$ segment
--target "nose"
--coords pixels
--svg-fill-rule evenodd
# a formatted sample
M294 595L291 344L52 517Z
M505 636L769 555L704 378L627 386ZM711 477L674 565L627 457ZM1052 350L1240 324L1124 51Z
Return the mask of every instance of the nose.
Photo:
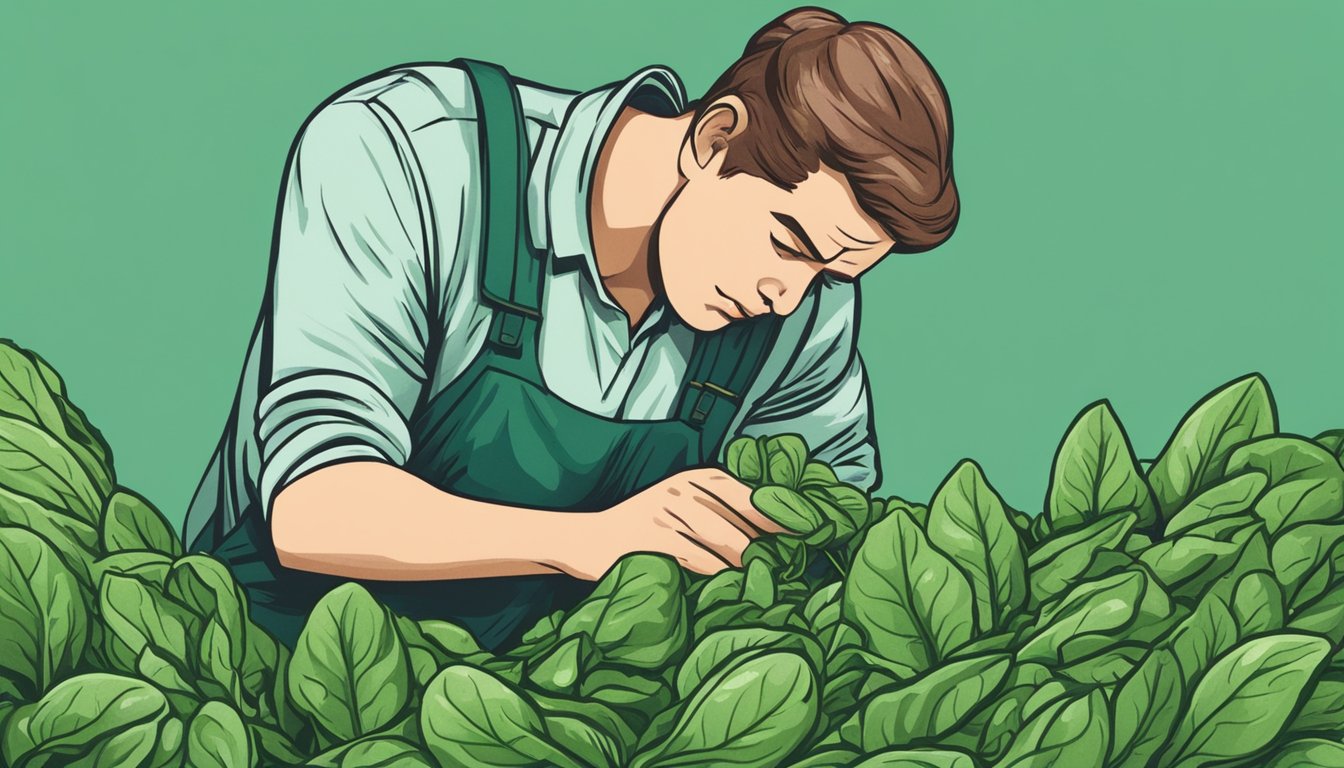
M766 311L782 316L790 314L797 308L805 291L806 281L798 285L792 284L797 281L787 281L774 277L766 277L759 280L757 288L759 297L766 306Z

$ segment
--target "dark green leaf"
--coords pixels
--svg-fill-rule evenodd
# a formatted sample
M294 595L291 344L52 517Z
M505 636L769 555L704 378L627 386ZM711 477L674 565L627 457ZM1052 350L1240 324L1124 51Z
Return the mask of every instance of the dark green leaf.
M949 557L967 576L974 595L978 632L990 632L1003 626L1008 616L1023 606L1027 593L1025 557L1021 540L1007 513L1001 498L988 483L978 465L970 461L963 461L948 476L936 493L929 510L927 533L931 543Z
M842 611L846 619L862 630L873 650L885 658L919 670L927 669L970 640L974 629L973 594L965 577L948 558L930 544L925 533L906 513L897 512L870 527L845 584Z
M370 734L392 722L404 710L410 698L411 677L406 650L387 611L360 585L350 582L332 590L319 601L301 633L287 671L288 691L295 705L315 726L322 748Z
M1108 401L1100 401L1086 409L1076 418L1059 446L1052 471L1046 507L1053 529L1057 531L1091 522L1113 513L1134 512L1141 528L1149 528L1156 520L1156 512L1149 487L1140 470L1130 442Z
M1190 499L1223 478L1229 454L1235 446L1247 440L1277 432L1275 412L1268 386L1262 377L1253 374L1231 382L1202 399L1183 419L1150 469L1148 476L1158 506L1165 518L1169 518Z

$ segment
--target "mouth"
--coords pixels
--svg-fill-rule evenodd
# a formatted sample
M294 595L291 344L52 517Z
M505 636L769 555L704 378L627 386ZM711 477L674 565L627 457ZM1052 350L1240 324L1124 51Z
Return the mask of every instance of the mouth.
M725 293L716 285L715 290L720 296L730 301L736 314L735 316L723 310L718 310L732 319L740 319L746 317L754 317L755 313L751 312L742 304L735 299Z

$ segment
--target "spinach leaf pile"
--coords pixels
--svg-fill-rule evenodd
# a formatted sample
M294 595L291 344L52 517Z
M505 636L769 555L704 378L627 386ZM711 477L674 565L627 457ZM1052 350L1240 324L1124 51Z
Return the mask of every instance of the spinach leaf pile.
M1239 379L1210 394L1187 414L1155 461L1139 461L1113 409L1103 400L1082 411L1059 444L1044 510L1031 516L1008 505L971 460L955 466L928 504L869 496L842 481L795 435L737 439L727 449L727 470L753 487L752 504L791 532L753 541L740 568L701 578L663 557L640 553L621 560L575 609L545 617L509 651L487 653L460 626L397 616L352 582L323 598L292 653L250 620L246 597L223 564L204 554L188 554L152 503L116 483L111 449L69 398L61 378L36 353L0 342L0 764L8 766L554 766L584 768L703 766L1030 767L1344 766L1344 429L1308 437L1280 433L1269 389L1258 375Z

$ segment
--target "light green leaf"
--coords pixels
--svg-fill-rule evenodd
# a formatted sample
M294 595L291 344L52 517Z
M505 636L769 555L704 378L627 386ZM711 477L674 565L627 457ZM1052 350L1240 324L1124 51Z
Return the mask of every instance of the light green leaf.
M89 637L89 619L82 594L74 576L44 539L27 529L0 527L0 691L7 681L25 701L38 698L59 680L67 676L82 659Z
M1121 630L1129 625L1137 614L1146 585L1141 572L1129 571L1095 581L1079 583L1059 602L1044 612L1037 621L1036 627L1018 653L1018 660L1046 663L1067 663L1078 659L1071 646L1092 645L1089 641L1100 640L1104 643L1117 639Z
M1170 518L1165 529L1165 536L1169 537L1205 523L1251 511L1270 480L1264 472L1250 471L1225 480L1209 488L1188 502L1174 515Z
M97 584L92 572L94 559L99 552L98 532L86 523L66 514L49 509L33 499L15 494L0 487L0 526L10 526L27 529L49 542L83 587L92 590Z
M0 417L0 486L20 495L29 497L52 509L66 513L91 526L97 526L102 507L101 495L92 479L65 446L41 428L12 417Z
M1344 743L1317 738L1308 738L1291 742L1277 749L1265 768L1344 768Z
M25 421L45 431L66 447L92 480L101 496L111 493L110 453L98 432L88 425L82 412L67 401L63 383L55 373L36 353L21 349L6 340L0 340L0 413Z
M19 707L9 716L0 753L4 766L61 766L65 768L94 768L138 765L153 752L161 723L170 715L164 695L144 681L103 673L90 673L66 679L51 689L37 702Z
M425 689L420 714L420 726L425 744L436 761L442 766L517 766L554 765L563 768L581 768L582 763L552 741L536 708L524 698L523 692L486 671L463 665L452 665L440 671Z
M1233 594L1231 609L1237 624L1240 637L1244 638L1254 634L1283 629L1285 621L1285 602L1281 587L1271 574L1263 571L1255 571L1244 574L1239 580Z
M726 450L726 466L729 472L743 482L754 485L762 482L763 478L765 462L757 440L750 437L739 437L730 442Z
M568 693L573 691L584 672L593 654L592 640L587 635L578 634L562 642L547 653L529 661L526 667L526 674L531 683L545 690L561 693Z
M768 482L790 488L796 488L802 478L808 458L808 449L802 437L793 433L771 437L766 440L764 454L767 462Z
M971 639L974 629L973 593L965 577L946 556L932 546L924 532L906 513L896 512L870 527L845 583L842 612L846 620L862 630L874 652L888 659L921 671L935 665Z
M934 496L926 528L931 543L949 557L967 575L975 600L978 632L987 633L1004 626L1008 616L1022 607L1027 596L1026 563L1022 542L999 495L988 483L978 465L968 460L960 463L945 480Z
M680 711L675 724L668 735L635 758L631 768L667 768L716 764L726 755L739 765L775 765L799 746L812 730L818 716L818 690L814 672L803 657L789 651L774 651L744 656L736 663L724 666L701 683Z
M790 650L798 652L808 659L812 666L819 669L823 665L822 650L812 637L798 631L757 627L739 627L715 631L703 637L695 646L679 669L676 679L676 687L680 698L687 698L703 680L735 656L747 649L766 648L773 650Z
M341 745L319 756L305 765L316 768L437 768L421 750L418 745L397 736L370 736L349 744Z
M1325 430L1314 438L1314 442L1322 446L1338 460L1344 465L1344 429Z
M411 676L405 648L386 609L357 584L349 581L331 591L318 602L301 634L288 667L288 691L296 707L315 725L322 748L373 733L393 721L405 708L410 698Z
M862 749L869 752L936 739L960 727L977 709L994 698L1003 685L1012 662L1010 654L992 654L946 664L917 679L898 683L896 687L874 695L858 714Z
M1067 766L1071 768L1103 768L1109 744L1110 734L1109 716L1106 698L1101 690L1094 690L1085 697L1056 700L1026 722L1017 738L999 763L997 768L1034 768L1038 766Z
M912 749L887 751L872 756L857 764L856 768L976 768L976 763L970 755L961 752L939 749Z
M158 655L171 662L180 669L191 668L192 646L190 640L200 636L199 622L152 587L133 577L116 573L107 573L102 578L99 594L99 610L105 626L107 648L118 668L128 671L134 670L137 658L146 647L152 647Z
M1344 539L1344 522L1338 523L1302 523L1281 531L1272 544L1271 558L1274 574L1293 604L1300 602L1296 591L1306 583L1309 576L1324 565L1328 566L1332 549Z
M1304 733L1337 731L1344 723L1344 680L1337 675L1322 679L1314 686L1310 696L1292 722L1287 731L1295 733Z
M1228 457L1227 472L1237 473L1250 469L1259 470L1269 477L1269 487L1255 504L1254 510L1265 522L1271 537L1290 525L1331 520L1344 512L1344 468L1337 459L1315 443L1296 437L1266 437L1241 445Z
M834 471L826 463L815 461L808 461L804 468L802 476L798 485L802 489L817 488L825 488L841 484Z
M1194 768L1252 755L1273 741L1291 718L1302 693L1319 672L1332 649L1327 640L1312 636L1283 633L1250 639L1238 645L1217 661L1201 679L1161 761L1162 766Z
M101 538L104 549L108 552L139 550L157 551L173 557L182 555L182 546L175 533L157 509L141 496L125 489L118 489L108 500L104 511Z
M1031 552L1027 559L1032 603L1037 604L1062 593L1086 571L1098 552L1119 550L1137 520L1137 515L1131 512L1106 516L1087 525L1048 538Z
M802 534L809 534L822 526L827 521L817 504L803 494L788 488L776 485L769 485L755 489L751 495L751 505L775 523L789 530Z
M581 633L587 634L606 660L644 669L660 669L683 652L687 637L686 607L682 569L671 559L660 555L636 554L621 559L598 584L593 593L565 618L559 632L561 639Z
M1148 528L1156 522L1156 512L1148 484L1140 472L1134 451L1109 402L1102 400L1082 411L1070 427L1060 445L1053 466L1046 507L1053 530L1057 531L1091 522L1111 514L1133 511L1141 528Z
M254 758L248 734L240 716L232 707L220 701L209 701L202 706L191 720L187 731L186 746L186 764L195 768L243 768L254 765Z
M1224 477L1228 457L1233 448L1244 441L1277 432L1274 407L1267 383L1258 375L1252 374L1227 384L1204 398L1185 416L1150 469L1148 478L1162 516L1168 519L1189 500Z

